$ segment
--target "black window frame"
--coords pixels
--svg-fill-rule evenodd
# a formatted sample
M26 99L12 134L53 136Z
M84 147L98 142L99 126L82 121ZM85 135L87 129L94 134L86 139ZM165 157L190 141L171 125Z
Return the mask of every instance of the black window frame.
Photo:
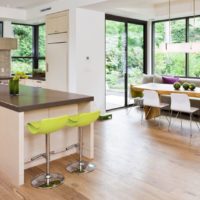
M44 56L40 56L39 53L39 28L40 26L44 26L46 24L44 23L35 25L29 24L16 23L12 23L12 25L19 25L26 26L30 26L32 27L33 35L32 53L32 56L12 56L11 60L12 59L19 59L21 58L28 59L32 60L32 70L37 69L39 69L39 62L40 60L44 60L47 58Z
M3 31L4 33L4 25L3 21L0 21L0 25L2 26L2 34L0 34L0 37L3 37L4 35Z
M153 75L155 72L155 24L161 22L165 22L179 20L185 19L185 42L188 42L189 40L189 20L195 17L193 16L188 16L186 17L181 17L168 19L158 20L152 21L152 31L151 29L152 35L151 33L152 37L151 39L152 43L151 49L152 51L151 60L152 58L151 69ZM200 79L200 77L195 77L189 76L189 54L191 53L185 53L185 76L179 76L185 78ZM196 15L195 18L200 17L200 15Z
M116 16L117 15L106 14L105 17L105 23L107 19L108 20L119 22L124 22L125 25L126 41L128 40L128 23L140 25L144 26L143 27L143 36L144 40L143 53L143 73L146 74L147 74L147 46L148 40L147 35L148 37L147 30L147 21L135 19L130 18L126 17ZM108 110L114 110L119 109L124 107L128 107L130 106L128 102L128 46L126 42L125 51L125 77L124 81L125 91L125 105L121 107L110 109ZM105 35L106 33L106 22L105 24ZM106 66L105 68L105 74L106 76ZM106 43L106 36L105 38L105 45ZM106 65L106 59L105 61L105 67ZM106 81L106 77L105 76L105 81ZM106 93L106 89L105 87L105 91ZM106 50L105 53L106 55Z

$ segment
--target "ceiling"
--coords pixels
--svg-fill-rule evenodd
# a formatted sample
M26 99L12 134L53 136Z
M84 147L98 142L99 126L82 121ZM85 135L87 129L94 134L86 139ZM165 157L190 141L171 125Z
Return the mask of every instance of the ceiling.
M153 20L167 18L169 17L169 0L108 0L103 2L87 6L87 8L105 12L109 14L119 15L122 16L147 20ZM171 17L177 17L193 15L193 0L170 0L171 2ZM196 14L199 13L200 9L200 0L196 0Z
M70 0L74 4L79 1L83 3L86 2L90 2L85 8L99 11L111 14L122 16L139 19L149 20L153 20L167 18L169 17L169 0ZM177 17L193 15L193 0L171 0L171 17L173 18ZM0 0L0 7L18 8L27 9L54 1L55 2L60 0ZM200 14L200 0L195 0L196 4L196 14ZM62 0L67 2L68 0ZM100 3L93 3L98 2Z
M48 3L53 1L55 0L0 0L0 7L4 7L17 8L25 9L37 6L43 4Z

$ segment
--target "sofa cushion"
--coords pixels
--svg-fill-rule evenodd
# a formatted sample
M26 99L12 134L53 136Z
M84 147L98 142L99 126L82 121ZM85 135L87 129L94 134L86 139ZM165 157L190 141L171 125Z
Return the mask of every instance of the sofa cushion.
M179 81L179 78L177 77L168 77L164 76L162 77L163 83L170 84L174 84L174 83Z
M158 75L155 74L153 77L153 82L156 83L163 83L162 76Z
M198 87L200 87L200 79L196 79L186 78L180 78L179 81L182 85L184 82L193 83Z
M148 83L154 83L152 82L157 83L163 83L162 78L162 76L158 75L151 75L143 74L143 80L142 82L143 84ZM198 87L200 87L200 79L184 78L179 78L179 81L182 85L184 82L193 83Z
M142 83L144 84L148 83L152 83L153 81L153 79L154 75L151 75L143 74L143 79Z

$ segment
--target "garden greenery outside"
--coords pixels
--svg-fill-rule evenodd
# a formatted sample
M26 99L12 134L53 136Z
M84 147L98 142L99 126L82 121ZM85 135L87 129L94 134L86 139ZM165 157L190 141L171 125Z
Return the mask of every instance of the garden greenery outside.
M159 46L163 43L169 42L172 43L182 43L186 41L186 19L179 19L177 20L172 20L169 25L169 21L161 22L156 22L154 25L154 47L155 51L154 56L154 73L162 75L186 76L186 70L188 70L188 77L200 77L200 53L192 53L188 54L188 68L186 69L186 53L163 53L159 51ZM189 20L189 26L188 41L191 42L200 41L200 18L195 19L191 18Z
M16 24L13 24L13 30L15 38L17 38L18 42L18 47L17 49L12 51L12 58L11 73L14 74L17 72L24 72L28 74L32 74L33 70L33 65L34 49L33 42L34 44L33 37L33 26ZM39 28L38 35L39 33L38 48L38 53L39 51L38 60L38 71L44 72L45 70L45 26L43 25L39 25L38 28Z
M106 84L107 90L118 91L124 91L124 76L126 65L126 56L125 52L126 42L125 23L116 21L106 20ZM128 26L127 49L128 80L129 83L140 83L141 81L143 69L143 48L144 40L143 36L144 34L143 25L131 24L131 22Z
M144 39L143 37L144 33L143 26L135 24L128 23L127 54L128 59L126 64L125 52L126 44L125 22L106 20L106 83L107 91L117 91L124 92L124 76L126 65L128 66L128 85L133 84L141 83L144 63L143 62L144 55L143 54ZM163 53L159 50L160 44L169 42L174 43L181 43L187 40L190 42L200 41L200 17L196 17L194 21L194 17L189 19L188 38L186 38L186 19L184 18L170 21L170 27L168 21L154 22L154 53L153 57L154 63L154 73L161 75L186 76L200 78L200 53L193 53L187 54L187 70L186 67L186 53Z

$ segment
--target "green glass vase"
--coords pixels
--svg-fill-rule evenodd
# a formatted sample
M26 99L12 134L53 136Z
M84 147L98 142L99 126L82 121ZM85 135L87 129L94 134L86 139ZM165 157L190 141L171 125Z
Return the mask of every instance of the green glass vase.
M9 79L9 89L10 95L14 95L14 96L19 94L19 80L15 80L11 79L10 81Z

